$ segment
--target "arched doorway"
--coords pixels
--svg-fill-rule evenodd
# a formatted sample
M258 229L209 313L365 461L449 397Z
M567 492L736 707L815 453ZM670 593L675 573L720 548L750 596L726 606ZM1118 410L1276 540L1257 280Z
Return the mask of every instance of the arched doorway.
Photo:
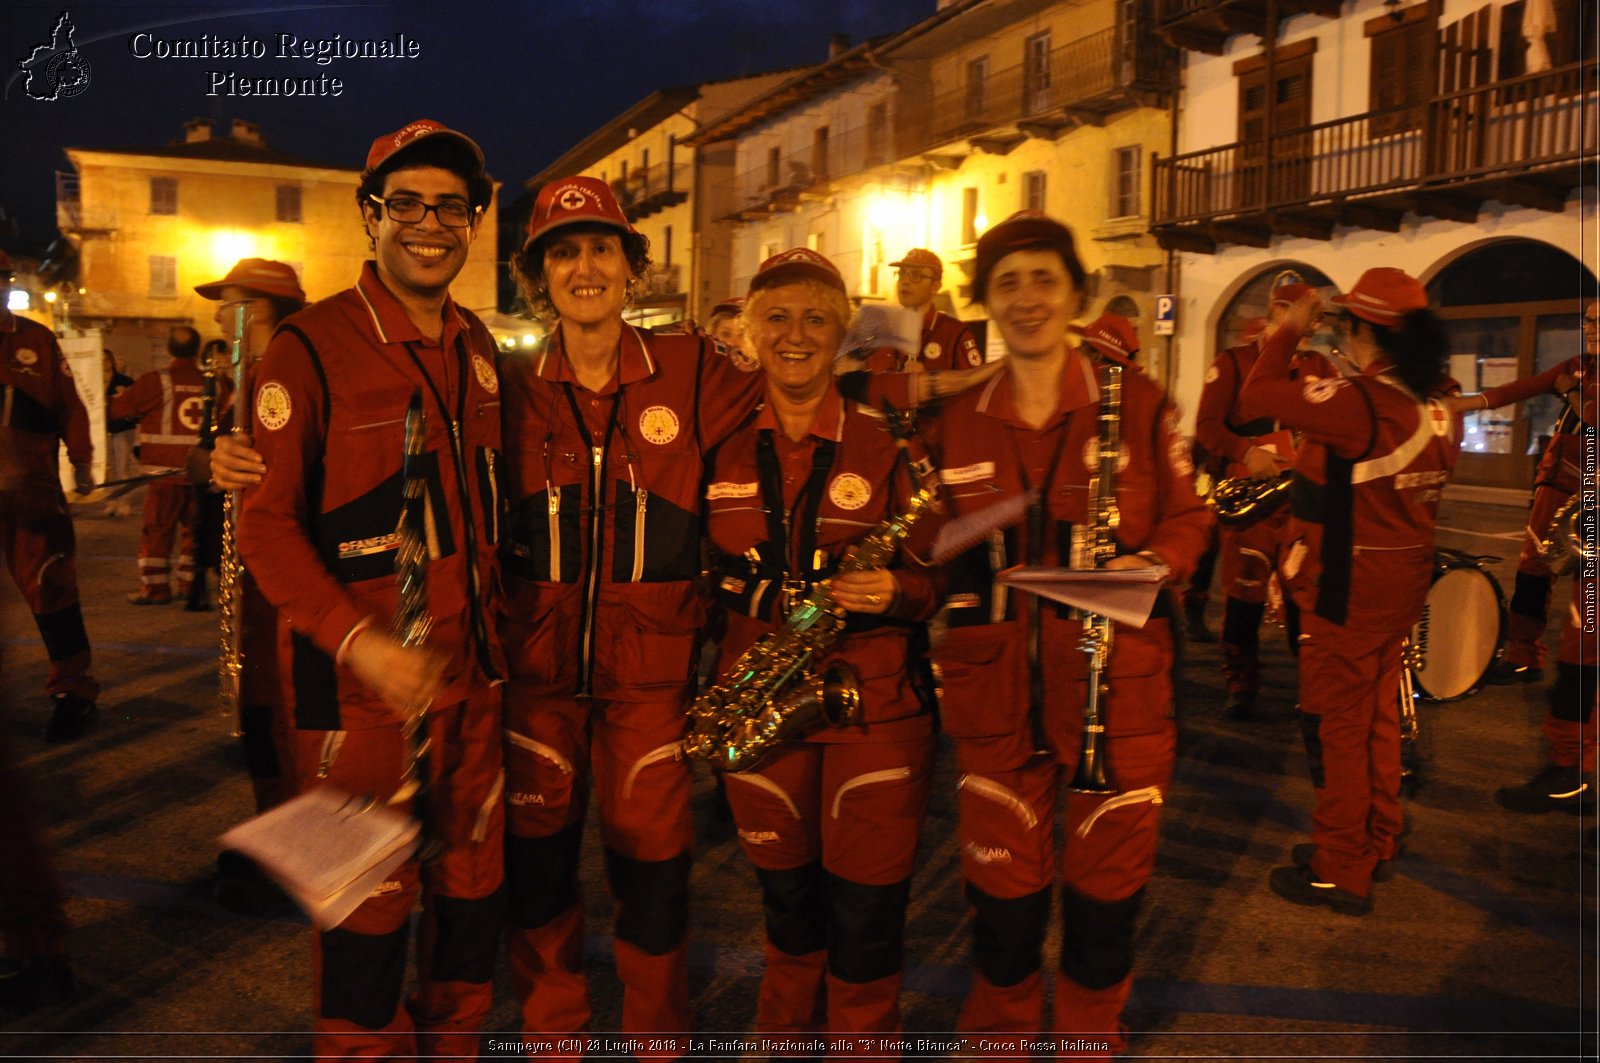
M1582 263L1561 249L1539 241L1517 238L1492 241L1468 252L1448 264L1426 287L1450 338L1451 376L1469 393L1506 381L1541 372L1583 351L1580 316L1585 301L1596 296L1596 278ZM1554 395L1542 395L1516 406L1467 416L1461 458L1453 478L1456 482L1526 490L1560 408Z
M1219 351L1242 342L1243 331L1253 320L1267 317L1269 295L1280 275L1287 271L1297 274L1306 283L1318 288L1330 288L1333 282L1322 272L1305 263L1289 261L1276 264L1257 273L1239 289L1217 322L1214 350ZM1332 349L1333 335L1319 333L1312 337L1312 345L1324 351Z

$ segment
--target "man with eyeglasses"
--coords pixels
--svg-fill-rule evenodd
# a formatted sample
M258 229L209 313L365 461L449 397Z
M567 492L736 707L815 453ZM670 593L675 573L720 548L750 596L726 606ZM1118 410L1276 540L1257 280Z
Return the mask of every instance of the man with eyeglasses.
M427 822L444 848L427 866L408 860L338 927L316 934L318 980L313 1045L317 1058L476 1058L491 1005L491 982L502 913L503 835L500 684L506 668L495 633L497 509L495 459L501 443L499 392L492 339L481 322L449 297L494 192L477 145L462 134L423 119L373 142L356 199L374 252L354 286L287 318L273 337L256 377L253 407L260 461L254 460L239 533L242 554L263 593L293 628L279 643L279 662L294 727L292 759L301 789L324 785L386 801L398 792L411 755L401 722L421 712L428 741ZM407 409L419 395L427 421L424 468L429 555L425 579L432 629L425 647L404 645L389 633L397 597L396 565ZM409 918L420 892L423 908L418 938L419 989L402 1005Z
M890 264L897 272L896 294L900 306L921 313L922 330L916 357L889 347L875 349L865 361L864 368L874 372L968 369L984 364L984 355L971 330L965 322L936 310L934 302L942 282L942 262L933 251L918 248L908 251L902 259Z

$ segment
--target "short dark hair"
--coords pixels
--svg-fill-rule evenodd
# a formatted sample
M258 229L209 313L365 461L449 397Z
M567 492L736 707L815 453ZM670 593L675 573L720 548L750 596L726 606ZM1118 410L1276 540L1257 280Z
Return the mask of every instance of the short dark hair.
M356 195L358 203L364 208L371 205L370 196L381 196L387 176L397 170L421 167L435 167L453 173L467 184L469 205L475 208L487 208L493 196L493 183L474 155L460 142L448 137L428 137L393 154L375 169L363 173Z
M195 358L200 348L200 336L197 330L191 326L185 325L176 325L170 330L168 342L168 351L172 356L182 358Z
M1383 326L1351 315L1351 328L1357 321L1371 331L1374 344L1392 360L1396 376L1419 401L1426 401L1442 390L1448 377L1450 348L1448 336L1440 319L1428 308L1406 313L1395 326Z
M1013 253L1024 251L1051 251L1058 255L1081 296L1088 297L1085 289L1087 274L1077 254L1075 244L1071 241L1070 234L1065 242L1054 240L1040 240L1006 247L990 261L979 263L972 287L972 302L981 303L986 302L987 286L994 267L1005 257Z
M540 320L551 321L559 317L550 298L544 274L544 255L552 240L568 235L607 234L619 236L630 270L629 297L634 296L636 287L651 267L648 238L638 232L624 232L613 226L597 223L575 223L550 230L529 246L511 257L513 275L533 315Z

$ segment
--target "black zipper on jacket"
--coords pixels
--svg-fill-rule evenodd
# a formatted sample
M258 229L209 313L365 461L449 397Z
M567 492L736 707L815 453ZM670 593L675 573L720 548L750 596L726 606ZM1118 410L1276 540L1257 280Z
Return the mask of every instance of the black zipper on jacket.
M586 698L593 696L593 639L604 538L605 499L604 480L606 460L612 436L617 424L622 400L621 385L614 397L601 444L596 447L578 405L571 384L563 381L562 386L581 438L590 455L591 466L590 533L590 553L581 621L581 636L578 686L575 697Z

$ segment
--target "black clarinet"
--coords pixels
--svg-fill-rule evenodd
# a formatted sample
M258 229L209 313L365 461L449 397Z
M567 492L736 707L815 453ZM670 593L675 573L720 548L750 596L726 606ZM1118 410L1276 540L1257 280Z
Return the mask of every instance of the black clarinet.
M427 609L426 572L429 555L425 529L427 485L421 459L425 452L426 422L420 390L414 392L405 417L402 503L397 528L396 578L399 602L389 633L404 647L420 647L425 645L434 622ZM401 731L409 754L401 785L391 802L396 805L409 799L421 827L415 857L421 862L430 862L443 854L444 846L429 811L429 764L430 740L427 727L427 704L410 707Z

